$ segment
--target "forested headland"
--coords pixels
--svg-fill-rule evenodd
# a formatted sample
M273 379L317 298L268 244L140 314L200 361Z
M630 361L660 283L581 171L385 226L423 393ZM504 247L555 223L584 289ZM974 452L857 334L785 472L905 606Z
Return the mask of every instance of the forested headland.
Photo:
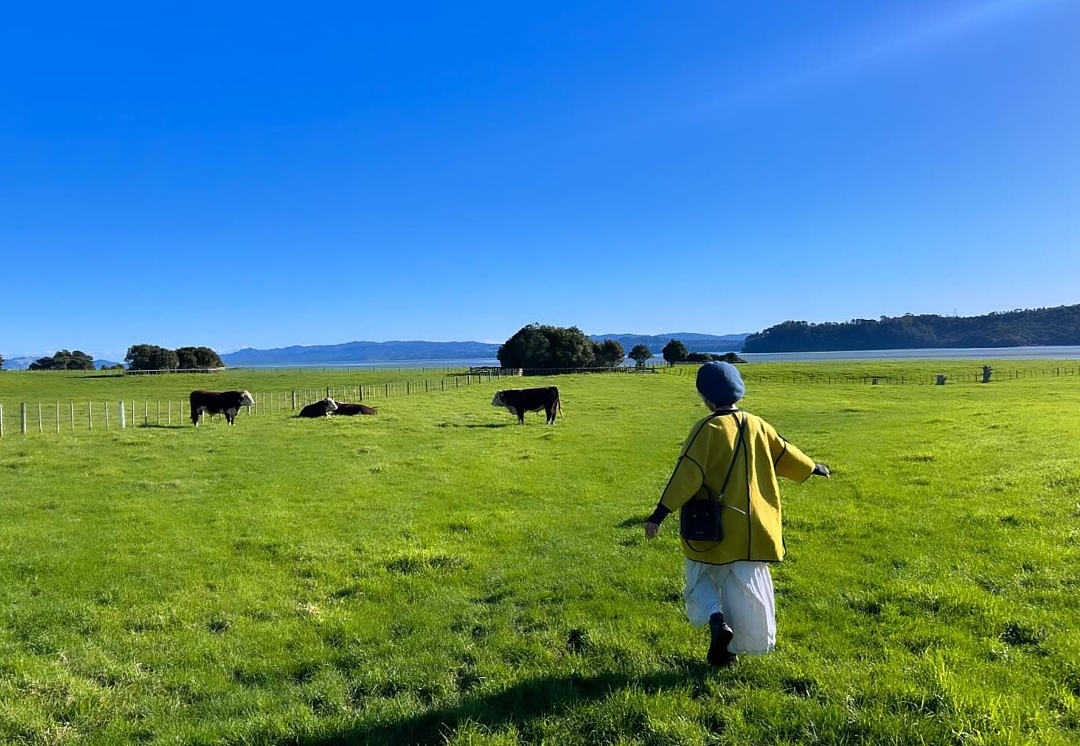
M964 317L908 314L896 317L882 316L879 320L859 319L838 323L811 323L803 321L787 321L751 335L745 340L743 352L752 353L933 348L1009 347L1035 345L1080 345L1080 305L991 313L979 316Z

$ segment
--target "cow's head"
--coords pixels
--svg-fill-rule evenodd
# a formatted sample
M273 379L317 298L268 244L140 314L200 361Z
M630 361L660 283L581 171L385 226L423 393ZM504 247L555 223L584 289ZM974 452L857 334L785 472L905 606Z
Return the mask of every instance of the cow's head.
M241 394L240 406L250 406L254 404L254 400L251 394L247 390L243 390Z
M491 403L494 407L506 407L505 403L503 399L503 391L500 390L496 392Z
M325 400L327 412L335 412L338 408L338 404L331 398L327 397Z

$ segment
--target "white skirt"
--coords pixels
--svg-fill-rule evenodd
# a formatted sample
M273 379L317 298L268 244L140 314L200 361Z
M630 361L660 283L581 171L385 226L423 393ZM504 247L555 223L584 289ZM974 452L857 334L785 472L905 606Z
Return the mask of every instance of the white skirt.
M720 612L733 631L733 636L728 648L733 653L747 655L763 655L774 650L776 635L774 592L768 564L763 562L740 561L719 566L698 562L687 558L685 562L686 585L683 592L687 616L694 627L705 626L713 613Z

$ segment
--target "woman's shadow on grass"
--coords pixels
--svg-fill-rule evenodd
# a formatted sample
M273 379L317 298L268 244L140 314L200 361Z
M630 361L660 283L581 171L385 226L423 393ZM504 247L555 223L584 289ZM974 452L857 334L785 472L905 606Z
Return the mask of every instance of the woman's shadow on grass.
M497 729L512 723L519 725L555 713L565 712L571 706L603 699L628 688L651 694L681 686L689 686L699 694L708 678L727 678L735 675L732 670L719 671L702 662L693 661L680 670L637 677L619 673L606 673L589 676L546 676L517 683L502 691L485 696L465 696L459 705L436 709L424 714L392 721L352 727L333 734L303 738L295 742L302 746L330 746L338 744L414 744L428 746L445 743L448 735L466 722Z

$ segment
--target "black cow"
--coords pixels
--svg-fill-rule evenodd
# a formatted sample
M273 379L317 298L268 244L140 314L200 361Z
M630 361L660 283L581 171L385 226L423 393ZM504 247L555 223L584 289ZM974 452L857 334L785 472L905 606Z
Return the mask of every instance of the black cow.
M217 392L202 390L198 390L190 392L190 416L194 425L198 428L200 414L205 412L211 415L224 413L229 426L234 424L235 418L240 408L254 404L254 399L248 391L237 391Z
M377 414L377 410L362 404L352 403L348 403L338 402L337 409L333 414L338 415L352 416L356 415L373 415Z
M329 417L337 411L338 405L333 399L328 397L328 398L318 401L303 407L297 416L303 418Z
M562 413L559 392L556 386L551 387L497 391L492 401L492 406L505 408L512 414L516 415L520 424L524 424L524 415L526 411L536 411L545 410L547 418L547 424L554 424L556 417L556 412Z

